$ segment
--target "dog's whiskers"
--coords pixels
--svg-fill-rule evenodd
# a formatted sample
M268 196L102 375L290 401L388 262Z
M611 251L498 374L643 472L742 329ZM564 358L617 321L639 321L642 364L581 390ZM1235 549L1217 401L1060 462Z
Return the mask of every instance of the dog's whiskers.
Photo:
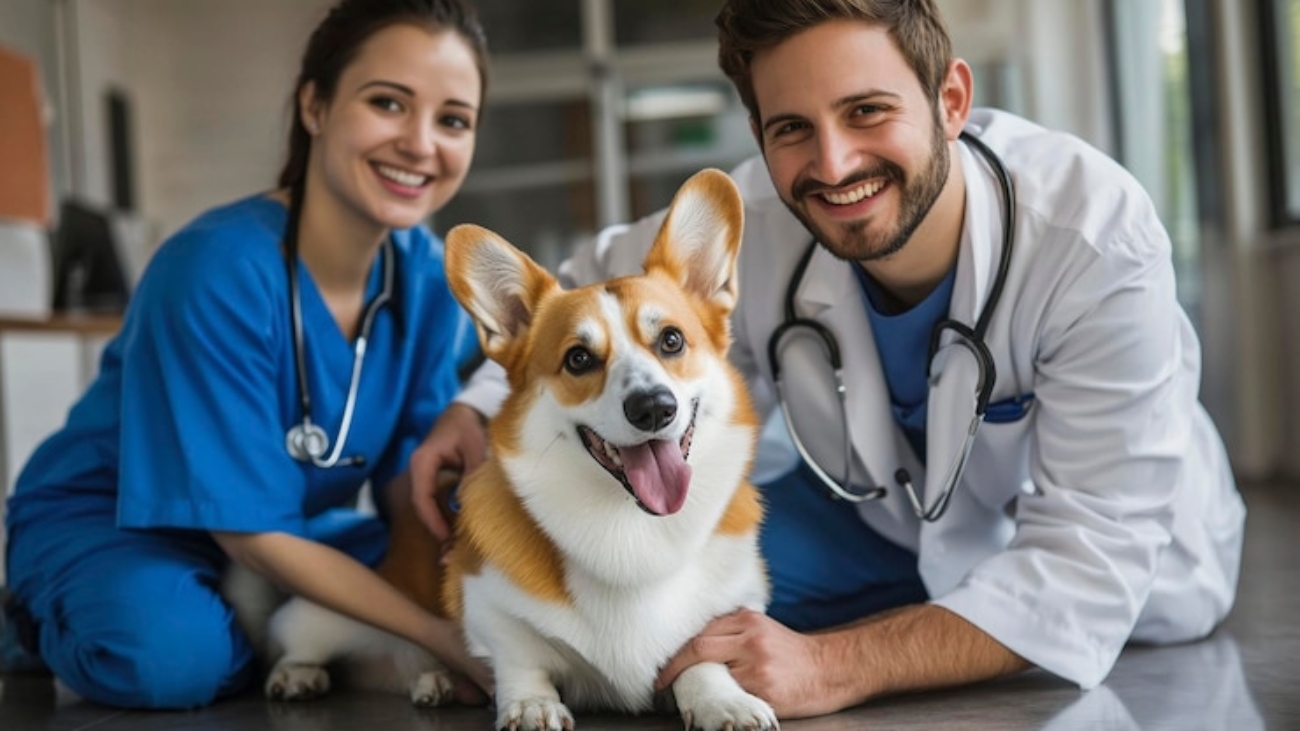
M556 434L554 438L539 452L535 461L535 467L539 467L549 451L555 444L565 437L564 433L561 432Z

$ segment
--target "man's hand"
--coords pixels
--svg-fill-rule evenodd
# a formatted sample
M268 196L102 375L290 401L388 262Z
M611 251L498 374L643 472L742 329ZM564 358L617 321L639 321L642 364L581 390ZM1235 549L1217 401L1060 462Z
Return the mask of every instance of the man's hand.
M410 498L419 519L446 546L451 533L449 520L440 507L439 483L437 476L440 470L453 470L465 475L481 464L486 457L487 441L484 419L477 411L463 404L453 402L440 417L429 434L411 455L408 468L411 480Z
M656 687L668 687L684 669L700 662L722 662L744 689L768 702L780 718L796 718L831 713L877 697L911 691L953 687L1017 673L1029 668L1030 664L962 617L938 605L927 603L900 607L839 627L810 634L795 633L764 614L743 610L715 619L674 657L660 673Z
M713 620L700 634L686 644L661 671L656 684L657 689L667 688L683 670L701 662L713 662L726 665L734 679L748 692L768 702L780 718L800 718L833 712L842 708L826 693L827 688L820 680L820 674L825 665L819 638L794 632L763 614L747 610L741 610Z

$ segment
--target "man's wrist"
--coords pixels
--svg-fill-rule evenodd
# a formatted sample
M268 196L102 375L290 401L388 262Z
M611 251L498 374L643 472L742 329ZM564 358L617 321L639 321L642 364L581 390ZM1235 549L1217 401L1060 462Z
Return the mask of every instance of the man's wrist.
M836 710L858 705L882 693L880 684L881 674L874 669L877 653L873 646L872 631L860 625L812 635L810 639L815 643L813 653L817 675L816 683L826 691L826 702Z

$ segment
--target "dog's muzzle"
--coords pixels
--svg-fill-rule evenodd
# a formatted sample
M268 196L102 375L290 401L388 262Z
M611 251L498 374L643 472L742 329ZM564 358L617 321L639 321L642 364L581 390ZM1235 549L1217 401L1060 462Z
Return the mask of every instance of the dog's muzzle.
M690 484L691 468L687 463L694 431L699 400L692 402L691 421L680 440L651 440L638 444L621 446L612 444L591 428L579 424L578 433L589 454L627 490L641 508L652 515L663 516L674 514L684 505ZM641 427L637 420L660 427L667 425L676 414L676 401L672 401L670 415L668 403L652 391L637 404L629 405L630 399L624 403L625 415L634 426Z

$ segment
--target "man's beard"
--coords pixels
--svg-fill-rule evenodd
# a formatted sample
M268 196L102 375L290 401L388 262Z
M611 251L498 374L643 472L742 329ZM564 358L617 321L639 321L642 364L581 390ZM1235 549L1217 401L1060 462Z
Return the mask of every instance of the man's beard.
M904 171L893 162L883 161L871 168L855 172L844 180L829 186L808 177L798 181L792 186L789 200L781 197L786 206L823 247L840 259L854 261L869 261L887 258L902 249L928 214L941 193L948 178L950 152L940 124L936 118L929 163L912 182L906 184ZM867 230L869 221L857 221L837 227L834 231L838 236L816 225L812 218L798 202L820 190L847 187L870 179L883 177L899 190L899 223L892 232L884 231L871 235Z

